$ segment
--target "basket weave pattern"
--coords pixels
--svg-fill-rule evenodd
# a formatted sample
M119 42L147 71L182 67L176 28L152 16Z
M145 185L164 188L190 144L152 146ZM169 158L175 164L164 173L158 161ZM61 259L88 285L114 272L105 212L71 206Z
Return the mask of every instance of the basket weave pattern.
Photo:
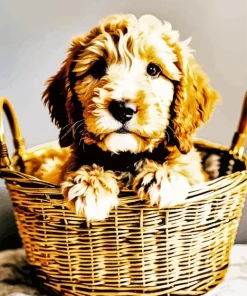
M28 179L26 175L3 170L4 178L11 193L16 218L18 226L30 264L36 267L37 274L43 281L44 285L49 286L58 291L67 291L67 295L108 295L113 291L113 295L186 295L200 295L218 284L224 277L228 265L229 253L235 238L247 189L247 176L246 172L238 173L208 183L206 187L195 186L190 194L191 200L182 205L164 210L159 210L140 203L136 196L132 195L128 192L122 193L118 209L112 212L109 218L102 222L94 222L87 226L84 219L75 215L64 206L60 189L32 178ZM197 198L204 194L204 199Z

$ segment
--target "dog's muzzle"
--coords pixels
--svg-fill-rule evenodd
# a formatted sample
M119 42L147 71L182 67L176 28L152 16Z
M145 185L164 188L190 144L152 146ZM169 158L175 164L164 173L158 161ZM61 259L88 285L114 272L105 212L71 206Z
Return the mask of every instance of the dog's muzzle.
M130 120L137 111L137 108L135 104L134 103L112 100L109 105L108 108L109 112L111 113L114 118L123 124Z

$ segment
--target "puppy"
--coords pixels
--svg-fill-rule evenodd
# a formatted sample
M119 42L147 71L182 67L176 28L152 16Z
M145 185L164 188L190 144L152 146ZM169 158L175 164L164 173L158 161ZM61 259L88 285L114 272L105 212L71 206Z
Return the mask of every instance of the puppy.
M70 148L70 154L66 163L60 160L42 169L42 178L49 180L46 176L51 176L54 183L61 184L62 192L69 208L73 210L79 215L85 216L88 221L106 219L111 209L118 206L118 194L125 186L131 186L140 199L162 208L182 202L186 198L190 186L205 181L205 176L202 170L200 156L193 146L192 136L201 124L207 122L218 98L218 93L210 87L208 78L193 58L187 41L181 42L177 31L173 30L168 22L163 23L153 16L145 15L138 19L133 15L113 15L104 20L89 32L73 40L66 59L58 73L49 80L43 96L44 103L48 106L51 117L60 130L60 146Z

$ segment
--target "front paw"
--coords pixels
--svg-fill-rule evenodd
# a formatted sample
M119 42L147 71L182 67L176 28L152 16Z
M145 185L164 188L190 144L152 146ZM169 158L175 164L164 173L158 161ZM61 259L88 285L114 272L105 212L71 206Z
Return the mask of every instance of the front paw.
M133 186L133 190L136 192L140 199L149 201L151 205L158 205L159 209L166 207L176 205L184 201L188 194L190 187L189 183L186 178L182 175L178 173L170 171L166 165L162 165L154 164L150 164L145 167L142 172L137 175L134 181Z
M85 216L88 221L104 220L108 216L111 209L117 207L118 203L118 198L119 190L115 176L113 172L109 171L105 171L100 167L96 165L91 166L84 166L75 172L70 173L66 176L66 180L61 184L63 194L69 208L74 211L81 216Z

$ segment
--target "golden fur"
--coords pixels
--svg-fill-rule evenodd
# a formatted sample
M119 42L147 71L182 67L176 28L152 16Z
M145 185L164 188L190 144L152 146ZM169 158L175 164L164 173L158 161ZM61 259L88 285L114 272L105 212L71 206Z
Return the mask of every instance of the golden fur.
M35 173L47 181L52 174L52 181L61 185L65 199L69 207L80 215L85 215L88 220L101 220L106 218L112 208L117 206L119 189L124 186L121 177L129 173L133 189L140 198L148 200L153 205L157 205L161 208L185 200L190 186L205 180L201 167L199 155L193 147L193 135L198 127L209 119L218 96L217 92L210 87L208 78L193 57L187 41L181 42L177 31L173 30L168 22L163 23L155 17L147 15L138 19L132 15L113 15L104 20L89 32L73 40L67 57L58 73L49 80L44 96L44 102L48 107L52 118L61 130L60 139L61 146L71 146L71 155L67 163L61 161L52 167L51 161L48 169L43 164L41 173ZM157 162L154 156L140 158L134 165L134 171L120 172L116 169L105 169L97 163L87 164L81 157L84 145L89 149L96 146L106 153L120 156L126 153L141 155L155 154L162 145L167 153L162 162ZM123 124L114 118L109 111L109 106L113 100L126 104L136 111L132 118ZM124 133L118 131L124 126Z

